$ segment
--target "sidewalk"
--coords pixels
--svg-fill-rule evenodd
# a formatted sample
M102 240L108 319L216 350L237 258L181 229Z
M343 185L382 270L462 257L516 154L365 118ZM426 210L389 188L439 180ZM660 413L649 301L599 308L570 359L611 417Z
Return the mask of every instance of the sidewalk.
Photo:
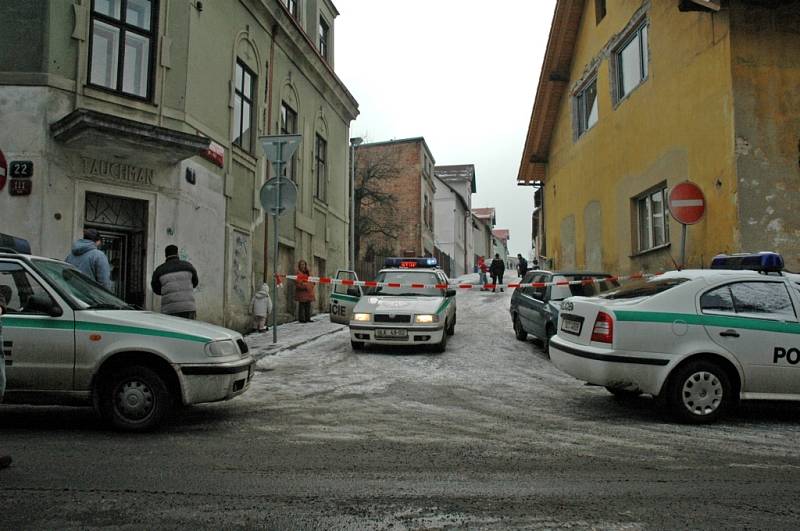
M269 331L261 333L251 333L244 336L254 358L258 360L270 355L274 355L282 351L291 350L316 339L346 329L346 325L331 323L328 314L317 314L312 318L312 322L302 324L296 321L278 325L278 342L273 345L273 331L271 327Z

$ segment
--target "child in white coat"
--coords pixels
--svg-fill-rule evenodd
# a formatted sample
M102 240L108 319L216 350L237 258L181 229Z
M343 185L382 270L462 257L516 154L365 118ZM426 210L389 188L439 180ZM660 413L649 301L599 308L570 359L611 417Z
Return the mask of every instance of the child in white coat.
M266 325L267 317L272 311L272 304L269 292L269 288L268 284L264 283L259 290L255 292L250 304L250 312L253 318L253 330L260 332L264 332L269 329Z

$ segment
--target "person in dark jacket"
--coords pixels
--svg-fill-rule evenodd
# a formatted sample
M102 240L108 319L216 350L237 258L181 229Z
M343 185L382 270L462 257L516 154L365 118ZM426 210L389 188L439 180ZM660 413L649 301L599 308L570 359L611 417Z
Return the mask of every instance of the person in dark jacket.
M161 313L191 319L196 319L196 305L193 292L199 282L197 272L190 262L178 259L178 247L174 245L168 245L165 249L166 261L155 269L152 277L151 286L154 293L161 296Z
M83 231L83 238L79 239L74 242L70 253L65 259L66 262L74 266L87 276L95 281L106 289L111 290L112 286L110 275L111 270L108 259L105 254L100 249L102 242L99 232L95 229L88 228Z
M3 345L2 338L2 325L0 322L0 402L2 402L6 384L5 367L5 361L2 346ZM10 456L0 454L0 469L7 468L13 462ZM0 290L0 317L6 310L6 306L7 302L3 290Z
M503 281L503 277L505 270L505 263L500 257L498 253L496 253L494 259L493 259L489 268L492 278L492 284L497 285L502 285ZM501 286L499 291L503 292L503 288ZM491 290L495 293L495 287Z
M528 263L526 259L522 256L519 252L517 256L518 260L518 264L517 267L518 275L520 279L524 277L527 272L528 268Z

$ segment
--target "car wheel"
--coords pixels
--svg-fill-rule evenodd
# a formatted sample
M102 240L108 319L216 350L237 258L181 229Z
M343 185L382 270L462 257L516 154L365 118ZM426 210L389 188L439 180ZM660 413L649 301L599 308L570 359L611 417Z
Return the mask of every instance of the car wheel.
M513 327L515 334L517 340L521 341L525 341L527 338L527 333L523 328L519 319L519 315L515 315L513 322Z
M356 341L351 341L351 345L353 350L363 350L365 345L364 342Z
M447 342L448 338L448 335L445 327L445 331L443 332L441 341L437 344L435 346L435 351L439 353L442 353L446 351Z
M639 396L643 393L639 390L632 390L615 388L609 387L605 387L608 392L612 394L616 398L622 400L631 399Z
M172 408L173 398L163 378L150 368L142 366L128 366L120 369L112 374L103 387L100 398L101 411L104 417L117 429L125 431L138 432L148 431L157 427Z
M698 360L679 367L670 379L667 398L669 406L676 418L680 421L693 424L711 423L715 421L726 412L729 406L734 400L732 388L728 375L718 364L703 360Z
M455 315L450 325L446 330L446 334L451 336L455 334L455 330L456 320Z

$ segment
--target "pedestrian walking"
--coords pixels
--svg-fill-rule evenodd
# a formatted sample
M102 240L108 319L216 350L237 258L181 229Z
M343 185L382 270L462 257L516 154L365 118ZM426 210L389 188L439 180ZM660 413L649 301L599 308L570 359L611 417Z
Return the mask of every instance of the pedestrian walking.
M113 287L111 282L109 261L105 254L100 249L102 245L102 240L99 233L96 229L88 228L83 230L83 237L74 242L70 253L65 259L66 262L74 266L87 276L95 281L106 289L110 291Z
M497 285L502 285L503 281L503 277L505 270L505 263L500 257L498 253L496 253L494 259L493 259L489 268L492 278L492 283L496 286L491 290L494 292ZM502 287L499 288L502 293L504 291Z
M518 260L517 267L518 276L522 279L527 272L528 268L528 263L526 259L525 259L519 252L517 256Z
M2 319L0 319L0 403L2 403L4 393L6 384L4 352L2 346L3 345L2 338ZM12 463L12 459L10 456L0 453L0 469L7 468ZM5 313L7 302L3 291L0 289L0 317Z
M477 264L479 273L479 281L481 285L481 291L486 291L485 285L488 283L487 273L489 272L489 266L487 265L483 256L479 256Z
M254 331L263 332L268 331L269 327L266 325L267 321L267 317L272 311L272 302L269 293L269 287L267 283L263 283L259 290L253 295L250 305L250 311L253 321L252 325Z
M155 294L161 296L161 313L188 319L196 319L196 304L193 291L199 283L198 275L193 265L187 261L180 259L178 255L178 247L174 245L168 245L165 249L165 262L157 267L152 276L151 287Z
M315 287L313 283L308 281L303 281L297 280L295 287L295 299L298 303L298 321L301 323L306 323L311 321L311 304L315 299L314 291ZM303 275L310 276L308 266L305 260L299 260L297 268L297 275Z

